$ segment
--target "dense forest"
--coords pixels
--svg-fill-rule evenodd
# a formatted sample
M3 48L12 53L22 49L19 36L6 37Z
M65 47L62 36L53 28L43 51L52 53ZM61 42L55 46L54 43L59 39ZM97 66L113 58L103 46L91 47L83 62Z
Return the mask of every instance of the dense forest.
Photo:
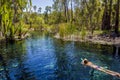
M92 34L91 35L96 31L98 32L96 33L107 32L114 31L116 35L117 34L118 36L119 28L119 24L120 20L119 20L120 0L54 0L54 3L52 7L52 13L51 11L51 7L48 7L47 5L44 18L45 23L50 25L53 24L59 24L59 31L55 31L60 33L62 35L69 33L67 34L73 34L81 32L80 34L84 36L84 35L88 34ZM57 30L56 28L55 30Z
M79 35L83 37L89 34L90 35L105 33L109 33L114 32L114 36L119 36L120 16L119 11L120 13L120 0L53 0L54 4L51 6L46 6L44 13L41 13L42 8L40 7L38 8L37 6L33 5L32 4L31 0L23 0L25 1L17 0L19 1L13 0L1 0L0 3L0 36L5 38L7 40L11 40L20 39L24 37L28 33L32 30L38 30L54 34L54 35L58 34L62 37L64 37L68 35L73 35L73 34L78 36Z

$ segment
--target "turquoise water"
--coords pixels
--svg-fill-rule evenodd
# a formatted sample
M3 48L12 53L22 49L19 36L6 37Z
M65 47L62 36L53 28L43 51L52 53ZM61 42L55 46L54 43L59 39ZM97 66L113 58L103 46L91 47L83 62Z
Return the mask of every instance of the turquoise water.
M1 43L0 48L0 80L120 80L120 79L117 78L98 71L94 70L88 67L81 65L81 58L86 58L96 64L115 71L120 72L120 60L119 56L115 57L112 55L113 47L111 46L93 45L94 44L75 42L66 42L61 40L55 39L49 36L42 35L38 36L40 35L35 36L33 35L32 37L25 40L26 41L17 42L13 44L7 44Z

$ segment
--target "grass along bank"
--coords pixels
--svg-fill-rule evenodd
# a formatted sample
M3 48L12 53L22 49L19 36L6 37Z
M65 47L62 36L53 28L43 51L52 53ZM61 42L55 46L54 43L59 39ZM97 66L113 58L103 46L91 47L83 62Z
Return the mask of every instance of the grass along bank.
M91 42L97 44L113 45L119 45L120 43L120 37L116 37L118 36L112 31L108 31L94 30L93 34L92 35L91 31L87 30L84 28L80 30L79 30L73 25L71 25L67 23L64 24L64 23L58 25L58 30L54 37L58 39L61 39L65 41L74 41L87 42Z

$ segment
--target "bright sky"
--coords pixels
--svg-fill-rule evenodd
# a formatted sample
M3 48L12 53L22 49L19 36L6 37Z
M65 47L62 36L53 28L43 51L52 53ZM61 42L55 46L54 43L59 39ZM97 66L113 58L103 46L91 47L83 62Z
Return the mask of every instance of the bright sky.
M42 14L45 10L45 7L48 6L52 6L53 2L53 0L32 0L32 4L33 6L36 5L38 10L39 6L40 7L42 8L42 12L41 10Z

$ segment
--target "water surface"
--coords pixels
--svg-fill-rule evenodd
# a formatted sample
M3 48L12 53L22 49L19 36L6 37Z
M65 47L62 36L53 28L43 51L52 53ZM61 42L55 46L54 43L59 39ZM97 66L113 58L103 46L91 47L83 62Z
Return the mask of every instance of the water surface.
M44 35L40 35L36 34L38 35L33 35L33 36L24 41L13 43L15 44L5 44L1 43L0 46L0 80L120 80L120 79L117 78L98 71L94 70L88 67L83 67L85 66L81 65L81 58L86 58L96 64L115 71L120 72L120 60L119 56L115 57L112 55L113 51L113 47L111 46L107 46L95 45L87 43L73 42L66 42L61 40L55 39L49 36Z

